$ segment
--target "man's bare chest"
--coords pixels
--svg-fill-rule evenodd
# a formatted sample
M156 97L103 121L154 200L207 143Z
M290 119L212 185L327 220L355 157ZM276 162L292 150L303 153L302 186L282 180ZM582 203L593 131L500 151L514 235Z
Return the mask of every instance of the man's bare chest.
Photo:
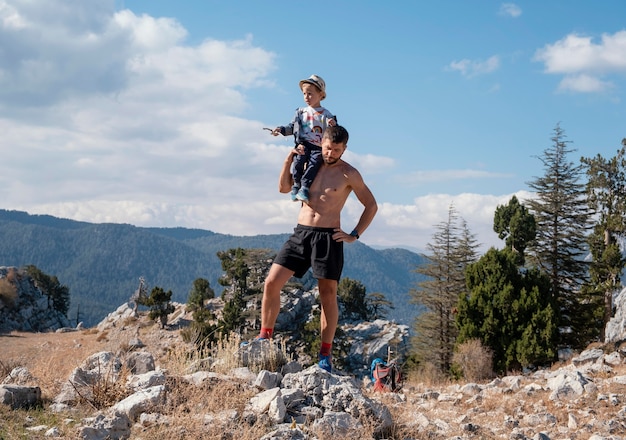
M337 196L341 197L348 189L347 176L340 172L325 173L321 172L315 178L311 187L311 192L319 195L333 198Z

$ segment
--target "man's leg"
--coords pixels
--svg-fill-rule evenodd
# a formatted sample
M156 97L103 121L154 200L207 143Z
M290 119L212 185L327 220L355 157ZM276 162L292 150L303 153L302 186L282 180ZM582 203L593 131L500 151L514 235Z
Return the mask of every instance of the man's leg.
M269 329L273 332L274 326L280 310L280 296L281 290L288 280L293 276L294 272L284 267L277 264L272 264L268 275L265 279L261 314L261 327L262 331Z
M337 281L328 279L318 279L318 285L321 304L321 314L320 318L321 332L321 344L320 357L321 357L320 366L330 372L330 359L331 349L335 334L338 322Z

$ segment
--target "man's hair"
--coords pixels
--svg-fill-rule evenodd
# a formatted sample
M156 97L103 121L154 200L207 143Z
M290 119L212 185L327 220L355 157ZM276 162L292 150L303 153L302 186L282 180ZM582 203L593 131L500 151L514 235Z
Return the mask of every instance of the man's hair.
M349 139L349 135L347 131L344 127L338 125L336 126L331 126L327 127L323 134L323 138L329 139L333 143L342 143L347 145L348 139Z

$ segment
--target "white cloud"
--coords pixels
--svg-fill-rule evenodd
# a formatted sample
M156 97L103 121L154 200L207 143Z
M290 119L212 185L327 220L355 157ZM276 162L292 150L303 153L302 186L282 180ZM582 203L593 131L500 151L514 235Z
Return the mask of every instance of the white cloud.
M448 209L452 204L462 218L466 221L471 232L476 235L477 241L480 245L480 251L484 252L491 246L502 248L502 243L493 230L493 217L497 206L507 204L515 194L522 203L533 195L525 190L513 194L499 195L485 195L470 193L463 193L455 195L447 194L431 194L416 198L413 204L407 205L398 205L387 203L380 203L378 215L362 239L367 243L375 245L386 246L401 243L408 247L424 250L432 238L436 226L447 219Z
M157 203L206 203L208 195L217 204L240 198L244 186L248 197L259 200L265 190L266 175L279 167L286 149L279 145L258 145L261 122L245 120L238 116L248 103L241 89L267 85L266 75L274 69L274 54L254 46L252 38L236 41L205 41L195 47L182 45L186 32L175 20L136 16L128 10L117 12L99 7L103 2L87 0L73 6L84 10L66 13L65 1L51 1L45 6L60 9L48 15L28 2L13 1L11 12L22 24L18 33L0 19L0 38L19 42L18 49L0 53L0 145L4 154L0 169L1 199L9 205L19 206L30 197L30 206L59 205L58 213L74 203L91 202L108 210L110 205L98 205L101 201L122 200L142 206Z
M22 210L35 214L47 214L65 218L98 223L102 222L125 223L141 226L200 228L226 234L243 235L269 234L289 232L292 228L300 206L290 201L285 195L275 195L266 188L264 192L272 198L243 203L233 200L214 201L210 204L204 204L197 200L180 201L172 200L161 202L130 200L92 200L72 202L46 203L35 205L16 205L7 208ZM431 240L436 226L446 220L449 206L453 205L461 217L466 220L470 230L476 237L480 252L484 252L491 246L502 248L502 243L493 231L493 216L497 206L507 204L515 194L522 203L533 195L529 192L521 191L514 194L498 195L484 195L471 193L453 194L430 194L416 198L412 204L400 205L384 202L380 203L378 214L362 238L364 243L374 246L398 246L423 251ZM363 208L355 198L351 196L342 213L342 227L346 230L351 230L358 220Z
M44 203L34 206L16 206L10 209L24 210L32 214L45 214L82 221L97 223L125 223L147 227L171 227L175 226L204 229L215 232L239 235L255 235L261 233L284 233L294 226L294 219L297 215L298 206L285 197L280 200L261 200L244 204L231 200L218 201L209 205L194 201L187 203L172 200L161 202L130 200L89 200L77 202L64 202L49 204Z
M458 71L464 76L470 77L490 73L498 69L500 65L500 58L495 54L486 60L472 60L466 59L451 62L448 67L449 70Z
M500 15L504 15L516 18L522 15L522 10L517 4L513 3L504 3L500 5L499 13Z
M185 44L187 33L177 21L113 10L113 2L52 0L41 2L0 0L0 38L4 45L0 56L0 145L3 155L0 164L0 199L4 208L93 222L131 223L139 226L190 227L237 235L280 233L292 230L299 206L277 191L277 174L290 142L263 142L261 122L242 118L249 89L272 86L268 78L275 68L275 54L256 46L250 36L234 41L206 40L196 45ZM489 241L495 203L505 203L510 196L460 195L426 195L405 206L381 202L380 212L362 240L368 244L391 245L399 243L422 249L431 237L433 226L444 219L451 201L484 243ZM349 148L344 157L366 175L392 170L396 163L389 157L360 153ZM495 175L481 171L461 170L409 176L413 180L441 178L450 179L489 178ZM456 69L469 76L495 70L499 64L497 56L483 62L463 60ZM342 215L342 226L351 231L363 207L351 196Z
M612 83L607 81L603 81L599 78L584 74L578 75L570 75L563 78L559 84L558 91L570 91L590 93L605 91L614 87Z
M370 154L360 155L353 153L349 148L344 155L344 159L351 165L357 168L361 174L366 175L380 174L381 173L387 172L395 166L395 160L389 157L379 156Z
M602 78L611 74L626 74L626 31L619 31L612 35L608 34L603 34L599 43L594 43L591 37L571 34L552 44L548 44L542 48L537 50L534 56L534 61L544 62L544 72L551 74L564 75L564 79L558 87L562 90L569 90L581 92L592 92L605 91L613 86L611 82Z

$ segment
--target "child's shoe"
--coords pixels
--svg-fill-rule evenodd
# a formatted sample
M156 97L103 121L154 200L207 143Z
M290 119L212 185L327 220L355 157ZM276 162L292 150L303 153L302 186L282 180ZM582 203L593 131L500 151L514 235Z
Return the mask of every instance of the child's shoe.
M299 192L299 187L295 185L293 187L292 185L291 196L291 200L295 202L295 201L299 200L297 198L298 190Z
M303 187L304 188L300 188L296 195L296 199L305 203L308 203L309 201L309 191L308 189Z

